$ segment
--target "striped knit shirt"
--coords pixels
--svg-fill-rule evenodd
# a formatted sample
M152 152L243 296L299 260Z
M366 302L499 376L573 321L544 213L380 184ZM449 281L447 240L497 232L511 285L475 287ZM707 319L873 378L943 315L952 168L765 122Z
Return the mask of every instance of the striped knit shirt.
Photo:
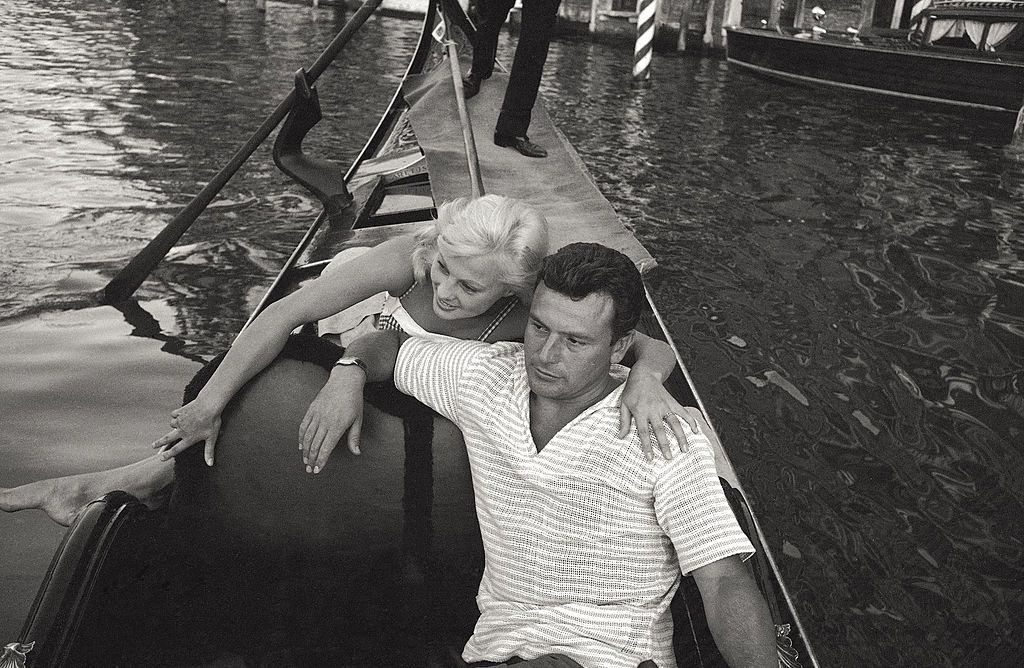
M689 452L649 462L642 453L635 427L630 439L618 440L618 406L622 386L572 420L538 453L529 428L529 393L521 344L466 342L443 343L413 338L402 345L395 372L396 385L453 421L463 432L473 476L476 508L485 550L485 567L477 598L481 615L462 656L467 661L500 661L516 655L527 659L550 653L564 653L586 667L633 668L650 658L661 668L675 667L669 606L683 574L733 554L748 557L754 549L737 524L717 478L710 443L702 433L688 436ZM611 371L623 378L627 370L616 365Z

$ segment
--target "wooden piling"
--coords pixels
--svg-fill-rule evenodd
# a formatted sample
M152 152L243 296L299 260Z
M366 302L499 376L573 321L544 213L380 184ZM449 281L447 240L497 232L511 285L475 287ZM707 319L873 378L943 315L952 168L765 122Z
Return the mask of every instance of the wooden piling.
M1019 149L1024 149L1024 106L1023 104L1018 113L1016 120L1011 143L1013 146Z
M861 5L861 19L858 28L861 34L869 33L874 23L875 0L862 0Z
M685 51L687 48L687 36L689 21L691 2L685 1L680 3L679 26L680 26L679 33L677 40L676 51Z
M714 8L715 0L708 0L706 8L705 23L702 39L702 49L706 55L712 50L714 41L713 37L714 27Z
M800 29L804 28L806 9L806 0L798 0L796 8L796 14L794 24L796 28Z
M772 0L769 11L768 28L776 30L780 30L781 12L784 0Z
M905 4L905 0L896 0L890 19L889 27L892 29L896 29L900 28L900 24Z
M722 20L721 37L723 46L725 46L726 34L724 27L740 26L742 19L742 0L724 0L725 4L723 9Z
M650 88L650 67L652 58L655 16L657 9L657 0L638 0L637 35L634 50L634 61L632 83L632 88Z

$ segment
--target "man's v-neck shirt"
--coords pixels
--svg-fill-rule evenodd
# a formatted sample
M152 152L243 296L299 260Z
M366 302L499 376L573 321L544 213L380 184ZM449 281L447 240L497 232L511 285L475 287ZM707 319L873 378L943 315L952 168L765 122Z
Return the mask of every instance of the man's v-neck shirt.
M395 384L454 422L463 432L474 482L475 503L485 550L485 568L477 598L481 615L462 656L466 661L501 660L514 656L529 658L551 653L564 653L586 667L634 668L645 659L653 659L660 668L674 667L670 605L682 574L732 555L750 556L754 549L736 522L718 480L710 443L702 433L688 435L688 453L677 452L671 460L644 458L635 426L627 439L617 439L622 384L567 424L538 453L529 428L530 395L521 343L436 342L411 338L402 347L395 367ZM610 372L624 378L628 370L616 365Z

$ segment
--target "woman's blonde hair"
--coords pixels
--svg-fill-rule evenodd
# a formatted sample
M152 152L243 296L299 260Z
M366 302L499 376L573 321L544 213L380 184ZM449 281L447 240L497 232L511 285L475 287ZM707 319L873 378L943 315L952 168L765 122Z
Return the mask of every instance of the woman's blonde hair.
M417 235L417 245L412 254L413 268L417 281L425 281L440 246L446 255L457 257L470 257L493 255L498 266L500 280L524 303L529 303L536 285L536 277L548 247L547 221L541 214L522 201L499 195L485 195L476 199L462 198L443 203L438 208L437 222Z

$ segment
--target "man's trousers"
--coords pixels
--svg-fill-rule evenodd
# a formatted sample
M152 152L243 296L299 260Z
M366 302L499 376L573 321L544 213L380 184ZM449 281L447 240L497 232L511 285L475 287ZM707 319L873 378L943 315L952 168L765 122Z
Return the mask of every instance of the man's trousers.
M495 134L505 137L526 136L537 95L559 7L561 0L523 0L521 29L507 88L495 129ZM515 0L478 0L479 22L473 57L472 73L481 77L489 76L493 69L498 37L503 23Z

